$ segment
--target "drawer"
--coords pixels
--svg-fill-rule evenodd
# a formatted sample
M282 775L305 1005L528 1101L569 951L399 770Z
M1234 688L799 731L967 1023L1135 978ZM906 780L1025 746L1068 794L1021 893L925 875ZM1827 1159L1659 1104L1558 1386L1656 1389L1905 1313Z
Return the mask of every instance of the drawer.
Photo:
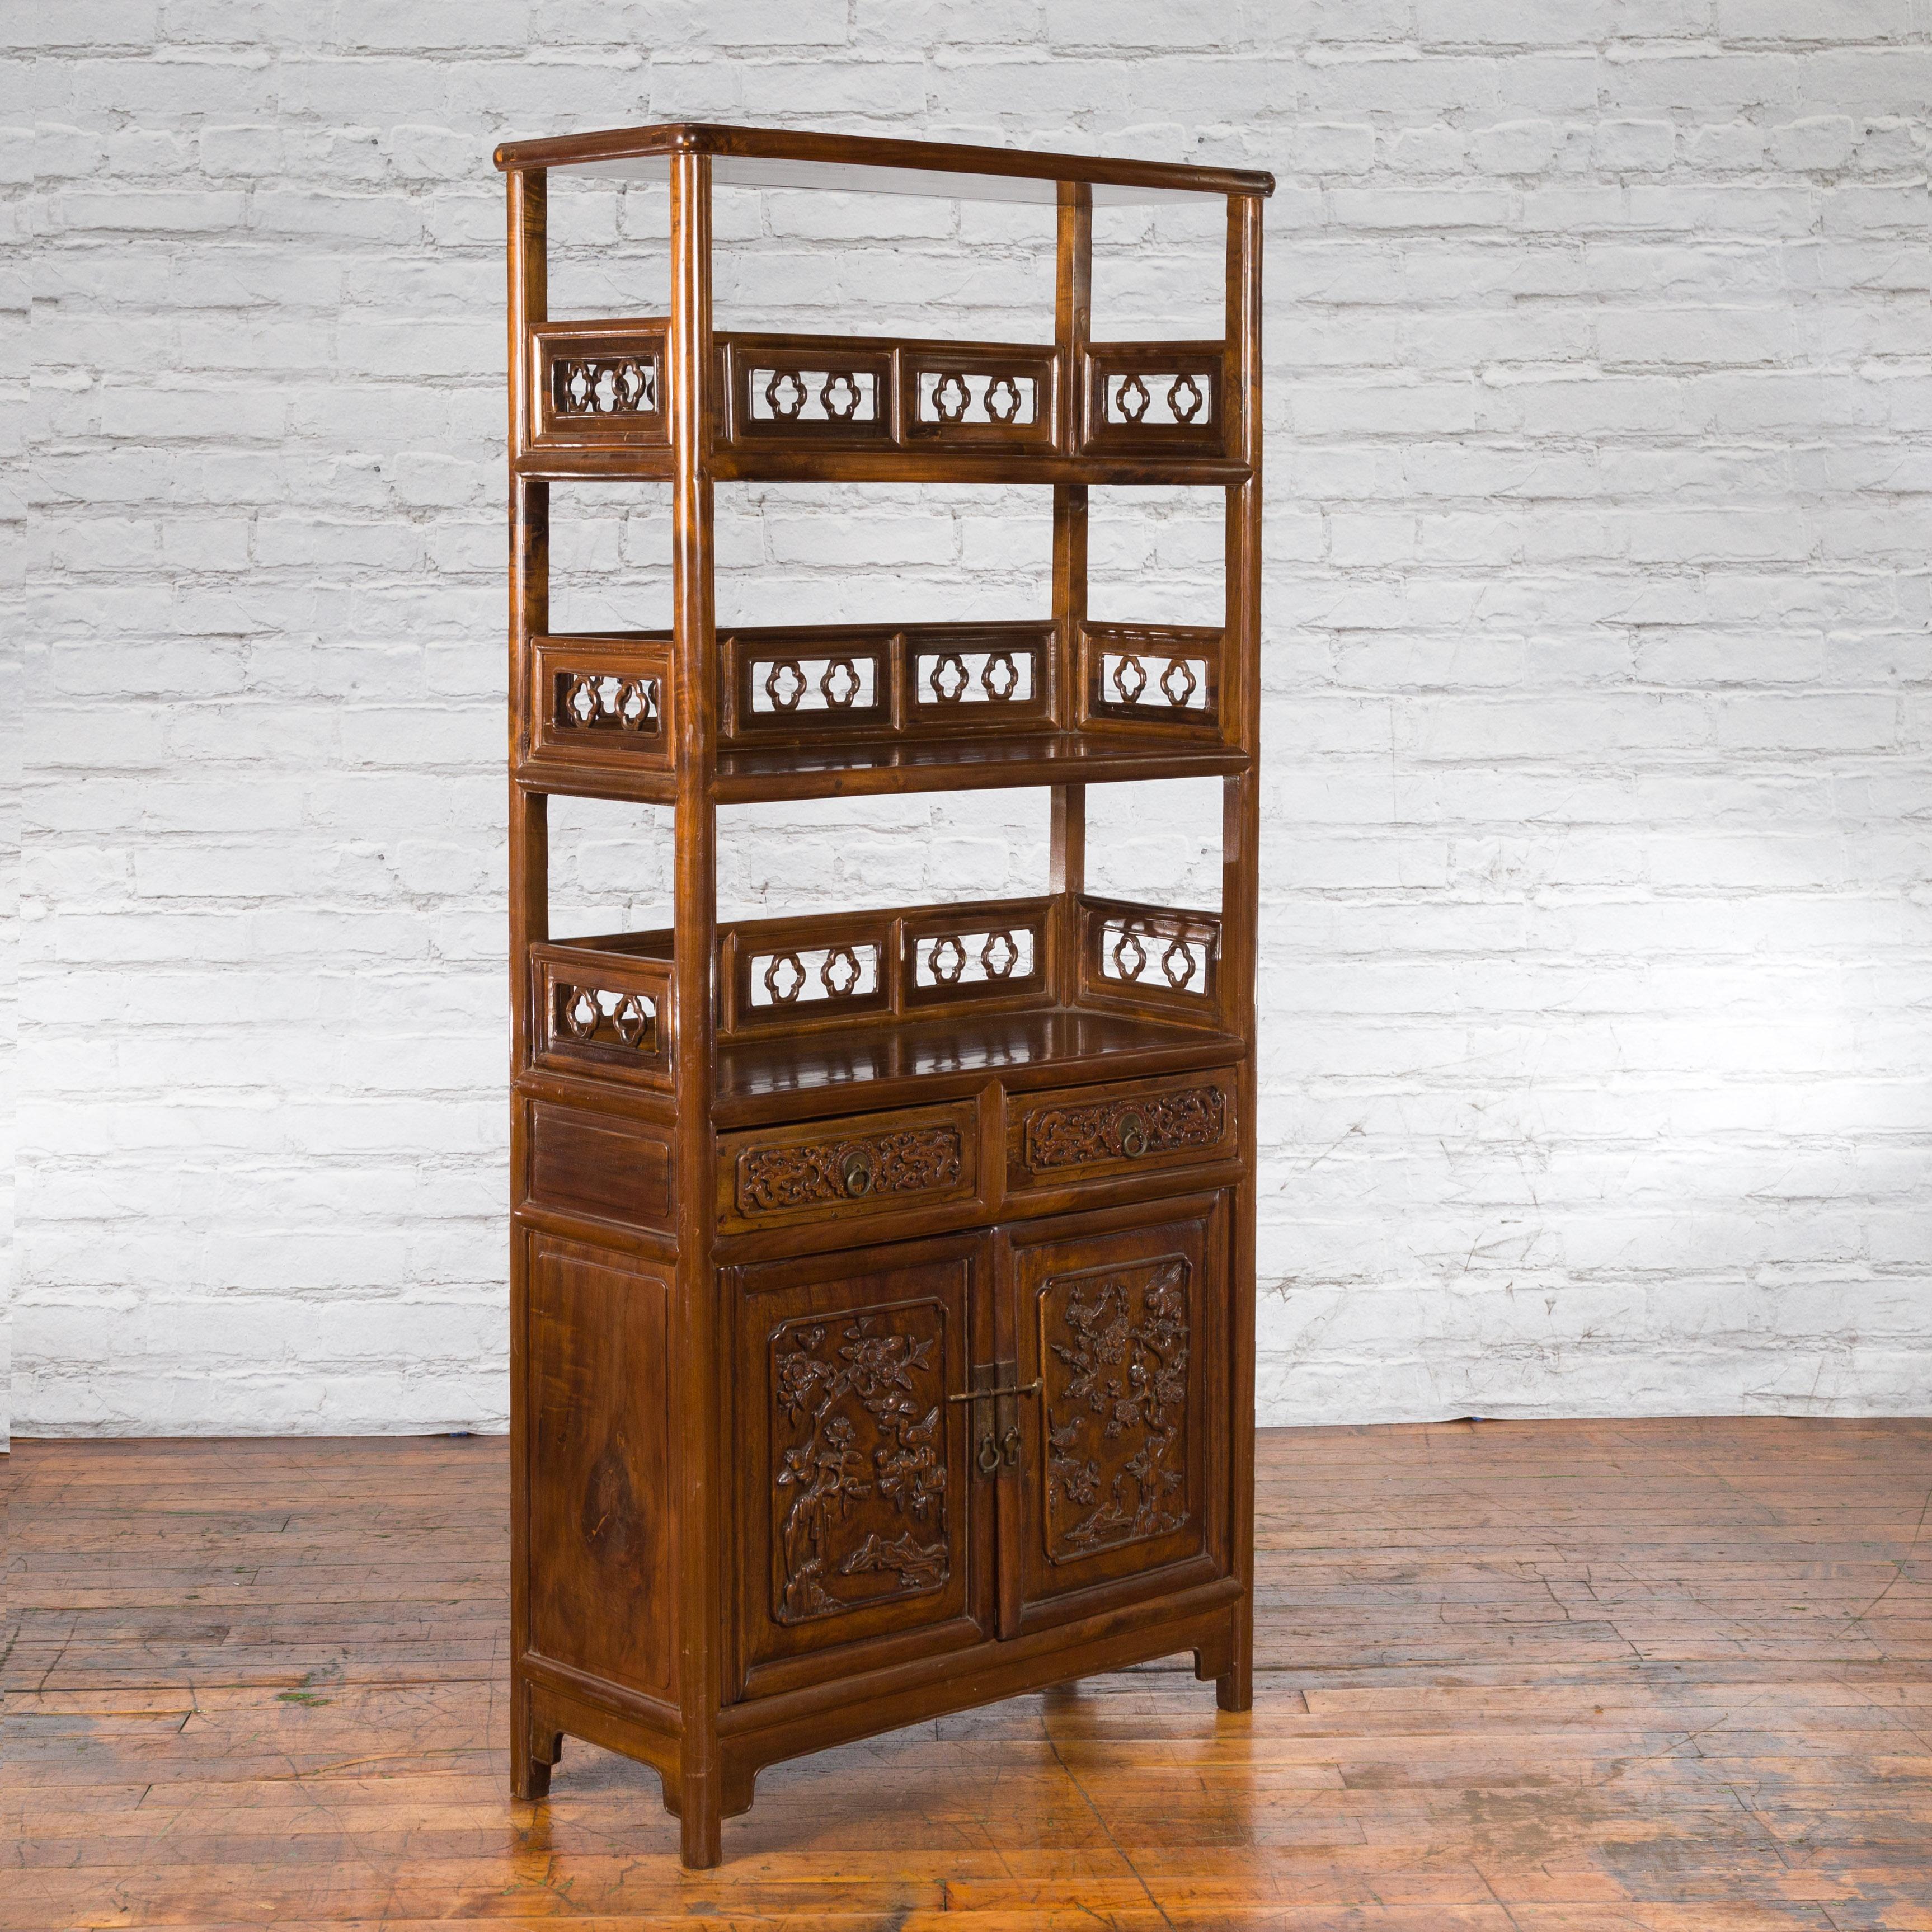
M976 1103L970 1100L950 1105L850 1117L839 1120L739 1132L721 1136L718 1205L721 1228L732 1233L806 1223L866 1222L973 1201L979 1193Z
M1012 1193L1047 1189L1232 1158L1238 1148L1235 1079L1232 1069L1106 1085L1007 1096L1005 1138L1007 1189Z

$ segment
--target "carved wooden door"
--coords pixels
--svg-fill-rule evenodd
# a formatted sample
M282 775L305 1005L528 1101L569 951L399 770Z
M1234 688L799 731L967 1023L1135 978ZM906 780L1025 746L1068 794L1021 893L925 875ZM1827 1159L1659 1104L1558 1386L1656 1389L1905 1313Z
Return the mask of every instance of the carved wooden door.
M910 1244L746 1267L725 1274L737 1327L734 1452L739 1482L737 1589L740 1689L760 1693L979 1640L984 1634L991 1510L975 1510L968 1447L970 1365L989 1352L990 1320L980 1287L986 1242L976 1236Z
M1018 1388L1017 1451L1000 1483L1000 1627L1006 1636L1222 1574L1226 1564L1227 1265L1221 1196L1150 1205L1139 1225L1122 1227L1120 1214L1006 1231L1000 1316Z

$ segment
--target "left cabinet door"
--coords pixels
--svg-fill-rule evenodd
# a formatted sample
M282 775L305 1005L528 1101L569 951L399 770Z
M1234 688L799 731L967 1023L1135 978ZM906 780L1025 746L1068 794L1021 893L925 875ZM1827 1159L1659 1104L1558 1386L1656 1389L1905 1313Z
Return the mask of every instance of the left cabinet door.
M975 1326L990 1320L982 1291L986 1243L980 1236L889 1246L727 1270L724 1278L736 1325L734 1366L740 1689L754 1695L974 1642L983 1633L991 1511L976 1511L968 1444L970 1365L986 1352Z

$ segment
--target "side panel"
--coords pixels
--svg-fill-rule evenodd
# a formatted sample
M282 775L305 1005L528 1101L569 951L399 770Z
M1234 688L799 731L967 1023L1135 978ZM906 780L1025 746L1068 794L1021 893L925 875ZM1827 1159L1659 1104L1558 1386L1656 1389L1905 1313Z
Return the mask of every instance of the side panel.
M524 1354L526 1412L530 1648L544 1657L636 1693L676 1702L675 1486L670 1480L665 1369L668 1357L669 1285L617 1254L533 1234L530 1240L527 1329Z

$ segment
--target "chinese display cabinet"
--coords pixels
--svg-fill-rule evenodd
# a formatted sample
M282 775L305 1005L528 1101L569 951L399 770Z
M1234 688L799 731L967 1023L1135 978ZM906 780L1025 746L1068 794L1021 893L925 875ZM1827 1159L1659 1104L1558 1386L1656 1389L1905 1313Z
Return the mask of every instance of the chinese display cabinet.
M935 1715L1180 1652L1229 1711L1250 1703L1262 218L1266 174L909 142L682 124L512 142L497 152L508 195L512 1107L513 1790L542 1796L568 1733L656 1766L689 1866L712 1865L763 1766ZM712 206L718 184L1035 200L1058 208L1053 337L1022 344L733 332L713 326ZM714 617L713 486L718 480L1051 485L1052 608L1019 623L718 626ZM735 802L998 788L1050 788L1051 866L1036 897L720 923L716 908L717 808ZM1211 196L1226 203L1225 322L1217 340L1095 341L1089 302L1094 204ZM1089 622L1086 536L1090 487L1188 484L1225 492L1225 599L1186 626ZM670 628L562 634L549 624L550 484L576 478L668 482L672 502ZM546 188L550 175L669 181L668 315L552 320L547 302ZM675 922L666 931L559 936L549 929L546 808L553 794L672 807ZM1222 786L1220 904L1187 910L1096 895L1084 876L1088 786L1207 776Z

